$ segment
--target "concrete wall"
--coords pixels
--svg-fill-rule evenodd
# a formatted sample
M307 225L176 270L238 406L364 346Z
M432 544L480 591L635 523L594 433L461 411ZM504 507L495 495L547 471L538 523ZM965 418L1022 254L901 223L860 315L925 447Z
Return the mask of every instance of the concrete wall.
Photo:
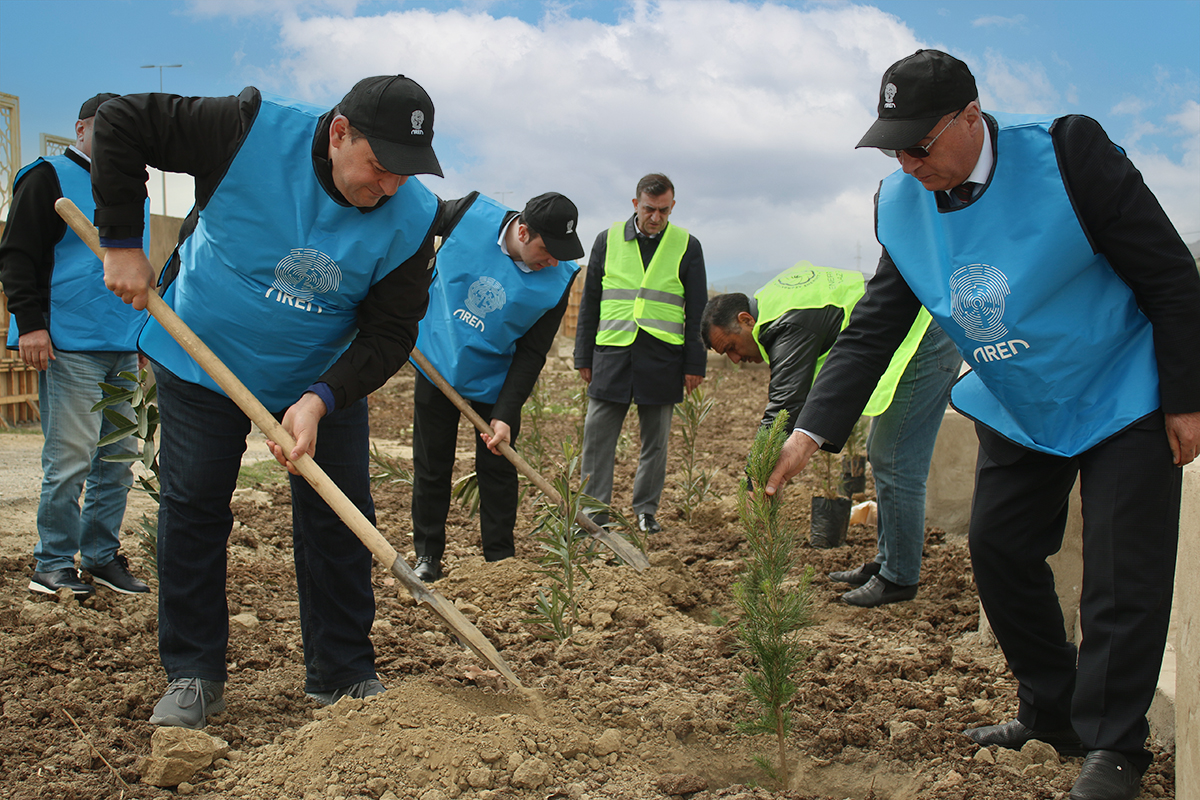
M1175 749L1178 798L1200 798L1200 623L1196 622L1200 614L1200 467L1193 463L1184 469L1179 544L1171 625L1158 688L1149 716L1152 737L1166 749ZM938 438L929 476L926 515L927 523L955 535L967 534L977 443L972 422L948 409ZM1063 548L1048 560L1054 570L1067 636L1078 642L1078 611L1082 574L1082 522L1078 484L1072 494ZM991 638L986 616L981 612L980 632Z
M151 214L151 249L148 260L158 273L174 250L183 220L179 218L153 214Z
M1176 744L1176 781L1177 797L1181 800L1200 798L1200 621L1200 497L1200 468L1195 462L1184 469L1183 499L1180 528L1180 543L1177 565L1171 635L1167 656L1175 662L1175 703L1174 728Z

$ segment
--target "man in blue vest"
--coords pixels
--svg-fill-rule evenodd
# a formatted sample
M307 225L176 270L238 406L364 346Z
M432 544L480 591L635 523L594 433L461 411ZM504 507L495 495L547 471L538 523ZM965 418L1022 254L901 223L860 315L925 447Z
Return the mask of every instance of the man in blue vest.
M124 594L149 592L149 587L130 573L126 557L119 553L119 535L132 478L130 463L102 461L103 457L132 453L136 442L131 437L98 449L99 440L115 430L113 423L91 408L105 396L98 384L126 385L122 372L137 373L136 335L146 316L122 304L105 289L98 259L53 209L56 199L65 196L86 212L94 207L89 174L95 114L100 105L118 95L100 94L83 103L75 126L76 142L63 154L39 159L18 173L0 255L0 276L12 316L7 344L27 365L39 371L39 409L45 441L42 454L43 476L38 513L38 542L34 550L36 562L29 590L50 595L65 587L78 597L90 596L96 588L80 579L74 556L97 583ZM130 416L128 405L118 411Z
M1094 120L1079 115L1050 119L982 113L973 76L964 63L940 51L923 50L890 66L881 83L877 121L858 144L897 156L901 169L883 181L877 199L877 232L884 249L875 278L833 350L768 484L768 494L799 471L819 446L837 450L904 332L923 304L956 344L972 371L953 388L951 404L975 421L980 443L970 529L972 563L981 601L1019 686L1017 719L965 732L976 743L1018 749L1031 738L1047 741L1063 754L1086 755L1071 800L1132 800L1149 761L1146 713L1156 687L1170 614L1181 495L1181 467L1195 459L1200 443L1200 279L1188 250L1134 166ZM1078 477L1082 494L1084 573L1080 610L1082 640L1078 647L1066 640L1052 572L1044 559L1061 547L1070 492Z
M286 464L308 452L368 519L375 520L369 488L367 396L406 362L426 307L434 260L433 235L440 203L413 175L442 173L432 147L434 106L422 87L402 75L361 80L332 111L247 89L236 97L182 97L155 93L110 101L97 118L93 177L107 286L139 310L152 289L152 272L139 248L142 229L134 210L143 202L145 165L194 175L197 201L162 280L164 299L297 439L290 453L271 442L273 453ZM159 514L160 656L170 684L151 717L153 723L196 728L224 709L228 631L225 558L233 517L229 506L251 422L154 320L139 338L139 348L155 362L161 418L161 505ZM292 476L294 550L308 695L321 704L381 693L369 634L374 617L370 553L304 479Z
M961 360L953 343L927 313L920 315L863 412L872 418L866 445L873 471L878 501L878 550L874 559L854 569L829 573L833 581L854 586L840 596L844 603L864 608L911 600L917 595L925 531L926 480L937 436ZM802 261L768 283L751 299L740 293L717 295L706 306L700 330L707 346L735 362L768 363L771 368L767 404L760 425L768 428L782 409L791 421L797 418L827 355L865 289L861 273L813 266Z
M668 221L675 204L674 186L666 175L652 173L640 179L632 202L636 214L597 236L592 249L579 312L574 357L575 366L588 388L589 401L584 430L581 471L587 482L586 493L606 504L611 500L616 445L631 402L638 405L641 451L633 488L632 504L640 530L649 534L662 530L656 516L665 479L669 436L674 405L703 382L706 368L705 349L699 335L699 322L708 296L702 246L692 234ZM595 522L605 525L608 515L597 515Z
M479 487L482 551L487 562L513 557L519 482L515 467L498 451L499 443L515 444L520 428L520 413L543 367L566 307L578 266L573 262L585 253L577 236L578 213L574 203L559 193L547 193L531 199L520 214L476 193L446 203L438 232L441 237L436 276L430 290L430 309L421 323L417 346L443 378L493 427L493 438L481 433L476 440L475 468ZM417 375L414 397L412 522L418 577L429 583L441 578L460 410L421 372Z

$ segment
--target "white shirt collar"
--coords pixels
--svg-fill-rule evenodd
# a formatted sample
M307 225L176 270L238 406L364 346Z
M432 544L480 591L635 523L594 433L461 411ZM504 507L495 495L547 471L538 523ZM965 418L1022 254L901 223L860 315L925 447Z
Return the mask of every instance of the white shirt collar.
M991 140L990 127L985 117L981 117L985 135L979 159L966 181L982 185L987 184L992 172L994 164L994 158Z
M70 145L68 149L75 152L77 155L83 159L90 165L91 161L90 157L77 148L75 145Z
M503 254L512 260L512 255L510 254L506 244L506 236L509 229L513 224L517 222L519 215L514 215L508 223L502 227L499 237L498 244ZM518 269L525 273L531 273L534 271L523 263L524 262L513 260Z

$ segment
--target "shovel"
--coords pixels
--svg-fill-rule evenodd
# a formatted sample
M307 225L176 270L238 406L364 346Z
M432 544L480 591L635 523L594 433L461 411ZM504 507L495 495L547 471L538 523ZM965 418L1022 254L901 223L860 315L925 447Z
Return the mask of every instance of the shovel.
M523 688L515 674L487 639L452 603L424 584L390 544L309 455L305 454L291 463L381 563L388 566L391 572L419 603L427 606L442 618L458 635L458 639L491 665L516 688ZM198 363L265 435L289 452L295 447L294 439L260 402L154 291L149 291L147 310ZM56 210L72 229L103 261L104 251L99 245L98 234L90 222L69 199L61 198L55 204Z
M645 554L619 535L596 524L582 512L578 512L575 519L576 523L620 558L640 572L650 565ZM479 416L471 406L438 372L415 346L409 357L443 393L481 432L494 436L491 426ZM542 492L560 507L565 507L564 500L554 487L506 442L500 442L498 448L505 457Z

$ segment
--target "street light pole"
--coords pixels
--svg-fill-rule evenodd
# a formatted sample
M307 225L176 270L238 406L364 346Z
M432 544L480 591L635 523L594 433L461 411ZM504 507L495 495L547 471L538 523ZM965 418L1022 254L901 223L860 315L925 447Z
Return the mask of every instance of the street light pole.
M168 68L180 68L184 65L179 64L165 65L155 65L144 65L139 68L146 69L158 69L160 74L160 93L163 93L163 69ZM160 174L162 179L162 192L163 214L165 217L167 214L167 199L165 183L165 171L160 170Z

